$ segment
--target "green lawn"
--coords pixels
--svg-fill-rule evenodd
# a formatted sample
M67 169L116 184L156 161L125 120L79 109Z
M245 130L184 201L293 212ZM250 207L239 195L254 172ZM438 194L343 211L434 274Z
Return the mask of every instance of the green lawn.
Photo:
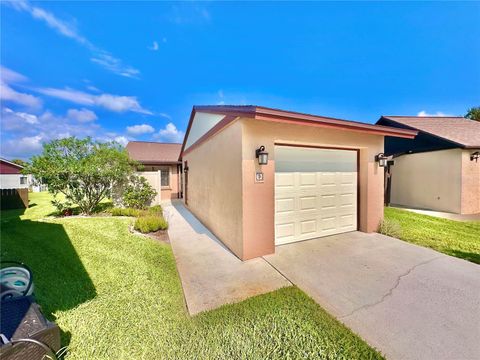
M412 243L430 248L449 255L459 257L475 263L480 264L480 222L463 222L444 219L428 216L394 208L385 208L385 219L397 222L400 224L401 229L399 238Z
M55 210L49 205L48 194L30 194L33 206L24 213L10 211L1 213L1 258L24 261L32 267L35 276L36 296L46 315L57 322L62 330L63 343L68 346L69 359L315 359L380 359L381 355L328 314L298 288L291 287L253 298L238 304L230 305L190 318L186 312L181 286L170 246L151 239L130 234L127 225L133 220L126 218L101 217L87 218L41 219Z

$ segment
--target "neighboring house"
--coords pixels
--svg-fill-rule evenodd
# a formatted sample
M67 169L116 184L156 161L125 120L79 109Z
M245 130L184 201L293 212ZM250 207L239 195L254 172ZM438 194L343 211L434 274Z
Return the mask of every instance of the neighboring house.
M27 175L24 175L20 172L23 170L23 166L14 163L0 157L0 189L16 189L23 188L27 189L28 187Z
M384 152L384 136L413 139L418 131L329 118L255 106L195 106L192 111L186 135L182 147L181 158L183 162L183 195L186 206L234 253L243 260L273 253L276 245L357 230L368 232L376 231L383 216L383 196L384 172L376 161L376 155ZM261 165L265 159L268 155L268 163Z
M21 173L23 167L0 157L0 209L11 209L24 208L28 207L28 187L27 176Z
M420 117L398 116L382 116L376 124L395 127L401 129L419 130L419 135L413 140L387 137L385 141L385 154L394 156L394 164L390 169L390 203L409 207L465 214L471 214L480 213L480 122L459 117Z
M35 178L32 174L28 174L27 177L27 181L29 190L32 192L40 192L49 190L47 185L42 183L42 181Z
M179 190L181 187L179 175L181 163L179 159L182 144L135 141L131 141L127 144L126 149L130 157L138 162L142 165L138 170L138 174L145 177L157 192L157 195L151 205L159 204L163 201L174 199L181 197Z

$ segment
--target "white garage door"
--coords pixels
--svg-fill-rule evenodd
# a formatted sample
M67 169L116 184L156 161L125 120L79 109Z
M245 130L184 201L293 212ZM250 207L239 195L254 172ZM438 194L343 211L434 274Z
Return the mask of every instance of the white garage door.
M348 150L324 149L281 146L275 146L275 244L281 244L357 230L357 152Z

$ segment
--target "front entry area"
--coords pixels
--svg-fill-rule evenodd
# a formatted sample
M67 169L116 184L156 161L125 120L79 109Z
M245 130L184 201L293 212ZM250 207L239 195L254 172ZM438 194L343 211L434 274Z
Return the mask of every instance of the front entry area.
M275 244L278 245L357 230L357 181L358 177L357 162L357 151L353 150L318 148L293 146L289 145L276 145L275 150Z

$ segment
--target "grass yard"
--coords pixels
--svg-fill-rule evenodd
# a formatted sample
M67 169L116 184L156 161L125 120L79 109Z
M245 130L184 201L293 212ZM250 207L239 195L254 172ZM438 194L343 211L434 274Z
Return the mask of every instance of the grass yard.
M63 344L68 346L68 359L308 359L382 359L381 355L328 314L311 299L296 287L286 288L239 303L201 314L191 318L186 312L181 286L170 246L151 239L130 234L127 226L133 219L114 217L74 217L59 219L41 219L54 211L48 194L34 193L30 196L32 206L25 213L10 211L1 213L1 257L6 260L21 260L32 267L35 278L36 296L46 315L57 322L62 330Z
M419 245L431 248L440 252L467 260L475 263L480 264L480 222L463 222L444 219L428 216L394 208L385 208L385 219L399 223L401 228L399 238L406 241Z

